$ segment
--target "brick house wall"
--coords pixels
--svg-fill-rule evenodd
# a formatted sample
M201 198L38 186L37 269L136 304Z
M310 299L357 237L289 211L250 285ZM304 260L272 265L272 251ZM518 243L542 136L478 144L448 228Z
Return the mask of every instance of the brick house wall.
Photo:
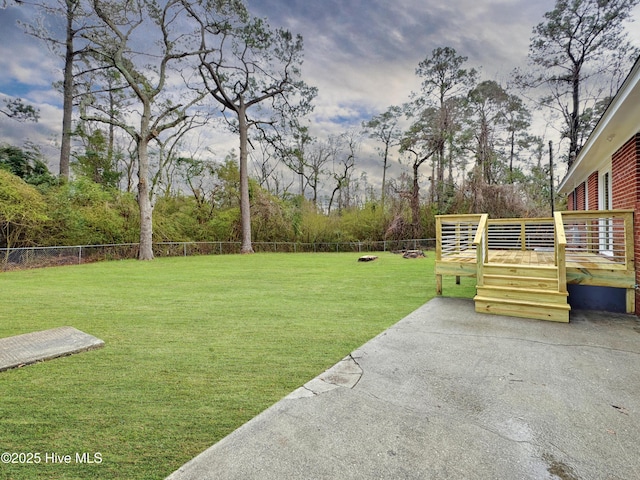
M636 214L640 211L640 132L631 138L617 151L612 156L611 186L612 190L612 209L633 209L635 213L634 218L634 252L636 275L636 283L640 285L640 215ZM640 315L640 292L636 289L636 313Z

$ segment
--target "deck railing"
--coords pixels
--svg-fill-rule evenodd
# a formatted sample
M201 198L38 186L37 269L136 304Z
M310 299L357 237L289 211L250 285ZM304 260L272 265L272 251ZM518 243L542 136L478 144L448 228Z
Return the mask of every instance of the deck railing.
M554 245L554 221L550 218L523 218L519 219L490 219L488 222L488 248L494 250L542 250L553 251Z
M610 210L608 211L574 211L556 212L553 218L487 219L484 261L488 260L488 252L494 250L529 250L543 252L553 252L557 262L558 232L559 226L557 214L560 217L566 239L565 252L566 262L579 263L586 260L603 268L633 269L634 252L633 245L633 210ZM437 217L437 237L436 258L450 260L475 258L479 243L475 241L479 224L484 215L449 215Z
M490 250L535 250L553 252L555 247L555 230L553 218L518 219L489 219L487 214L478 214L474 215L449 215L436 217L436 259L454 261L458 259L477 258L479 263L488 261ZM478 255L478 249L482 245L482 255Z
M479 223L483 215L478 214L476 215L458 215L436 216L436 259L440 260L444 258L452 260L458 258L464 258L475 257L475 248L474 241Z
M633 210L609 210L607 211L573 211L555 212L552 218L490 219L484 214L436 216L436 259L454 261L459 258L464 261L475 260L487 262L492 250L512 250L548 252L554 252L556 266L563 252L558 252L559 248L564 251L566 262L580 263L586 261L602 268L627 269L634 269L634 243ZM481 255L478 255L478 247L482 247Z
M633 210L610 210L608 211L571 211L561 212L562 218L567 240L566 257L568 262L580 262L588 258L591 263L597 264L603 268L610 267L616 268L633 269L634 250L633 221Z

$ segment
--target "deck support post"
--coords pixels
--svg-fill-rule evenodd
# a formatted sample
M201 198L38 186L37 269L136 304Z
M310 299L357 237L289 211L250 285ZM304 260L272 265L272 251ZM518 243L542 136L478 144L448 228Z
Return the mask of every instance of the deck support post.
M461 279L461 277L460 276L456 276L456 285L460 285Z
M442 275L438 274L436 276L436 295L441 296L442 294Z
M635 289L626 289L626 313L630 314L634 314L635 312Z

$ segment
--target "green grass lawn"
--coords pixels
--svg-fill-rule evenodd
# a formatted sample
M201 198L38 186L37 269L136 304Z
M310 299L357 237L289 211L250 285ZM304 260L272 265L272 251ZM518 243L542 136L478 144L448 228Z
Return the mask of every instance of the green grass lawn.
M53 478L76 479L160 479L396 322L434 296L433 251L427 259L407 260L386 252L375 262L357 263L358 254L265 254L156 259L151 262L123 261L0 273L0 337L69 325L105 340L105 348L0 373L0 452L41 452L41 464L0 464L0 478L19 479ZM444 295L471 297L474 291L474 280L463 278L461 287L445 276ZM75 464L75 453L101 453L102 464ZM45 453L72 454L71 465L45 463Z

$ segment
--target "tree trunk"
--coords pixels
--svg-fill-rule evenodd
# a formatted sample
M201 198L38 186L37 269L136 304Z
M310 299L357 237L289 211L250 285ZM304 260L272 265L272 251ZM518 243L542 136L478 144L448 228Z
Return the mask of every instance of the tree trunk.
M304 198L304 193L305 195L304 189L305 185L304 184L304 160L302 154L300 154L298 167L299 177L299 195Z
M109 164L111 167L115 168L114 161L115 156L114 152L115 132L115 127L113 123L108 123L108 132L107 153ZM109 93L109 111L111 116L113 117L116 110L116 105L113 92L110 88Z
M579 116L579 98L580 76L580 67L576 67L573 75L572 88L572 110L570 122L569 137L570 135L570 145L569 149L568 166L570 167L577 156L578 144Z
M66 0L67 13L65 62L63 73L63 112L62 133L60 155L59 175L64 178L69 179L70 171L70 159L72 126L73 92L74 85L73 72L74 45L73 41L74 37L73 30L73 11L75 0Z
M444 193L445 189L444 180L445 158L445 154L444 141L442 141L442 144L439 148L438 159L438 169L437 176L438 174L437 185L437 205L438 213L442 212L443 208Z
M510 140L510 144L509 177L509 183L513 184L514 183L513 174L513 162L515 154L515 128L512 128Z
M241 106L238 111L240 146L240 198L241 221L242 235L241 254L255 253L252 247L251 222L248 172L248 154L247 150L248 144L248 126L246 118L246 111L244 106Z
M448 183L451 190L453 190L453 148L452 141L451 137L449 137L448 160Z
M431 184L430 199L430 203L434 204L435 200L436 178L436 172L435 161L432 161L431 178L430 177ZM418 170L414 166L414 170ZM415 174L414 177L415 179Z
M143 115L141 122L141 131L142 135L138 138L138 201L140 216L140 235L139 260L151 260L154 258L153 251L153 242L152 207L150 198L149 181L149 160L148 156L149 130L149 126L148 115ZM150 108L145 105L145 114Z
M385 148L383 160L383 174L382 178L381 197L381 207L384 214L385 201L386 199L386 171L388 167L388 158L389 144L388 142L385 144Z
M317 206L317 193L318 189L317 182L312 185L312 202L315 209Z
M486 117L483 115L481 119L478 147L479 153L478 155L479 159L479 165L481 166L482 176L486 184L491 184L491 168L489 140L489 126Z
M336 186L332 192L329 202L328 206L328 210L327 214L330 215L331 213L332 206L334 201L335 195L338 191L340 188L339 183L338 186Z
M419 238L420 234L420 223L419 200L419 176L418 172L419 168L419 163L416 161L413 165L413 185L411 199L412 221L413 230L413 234L414 238Z

